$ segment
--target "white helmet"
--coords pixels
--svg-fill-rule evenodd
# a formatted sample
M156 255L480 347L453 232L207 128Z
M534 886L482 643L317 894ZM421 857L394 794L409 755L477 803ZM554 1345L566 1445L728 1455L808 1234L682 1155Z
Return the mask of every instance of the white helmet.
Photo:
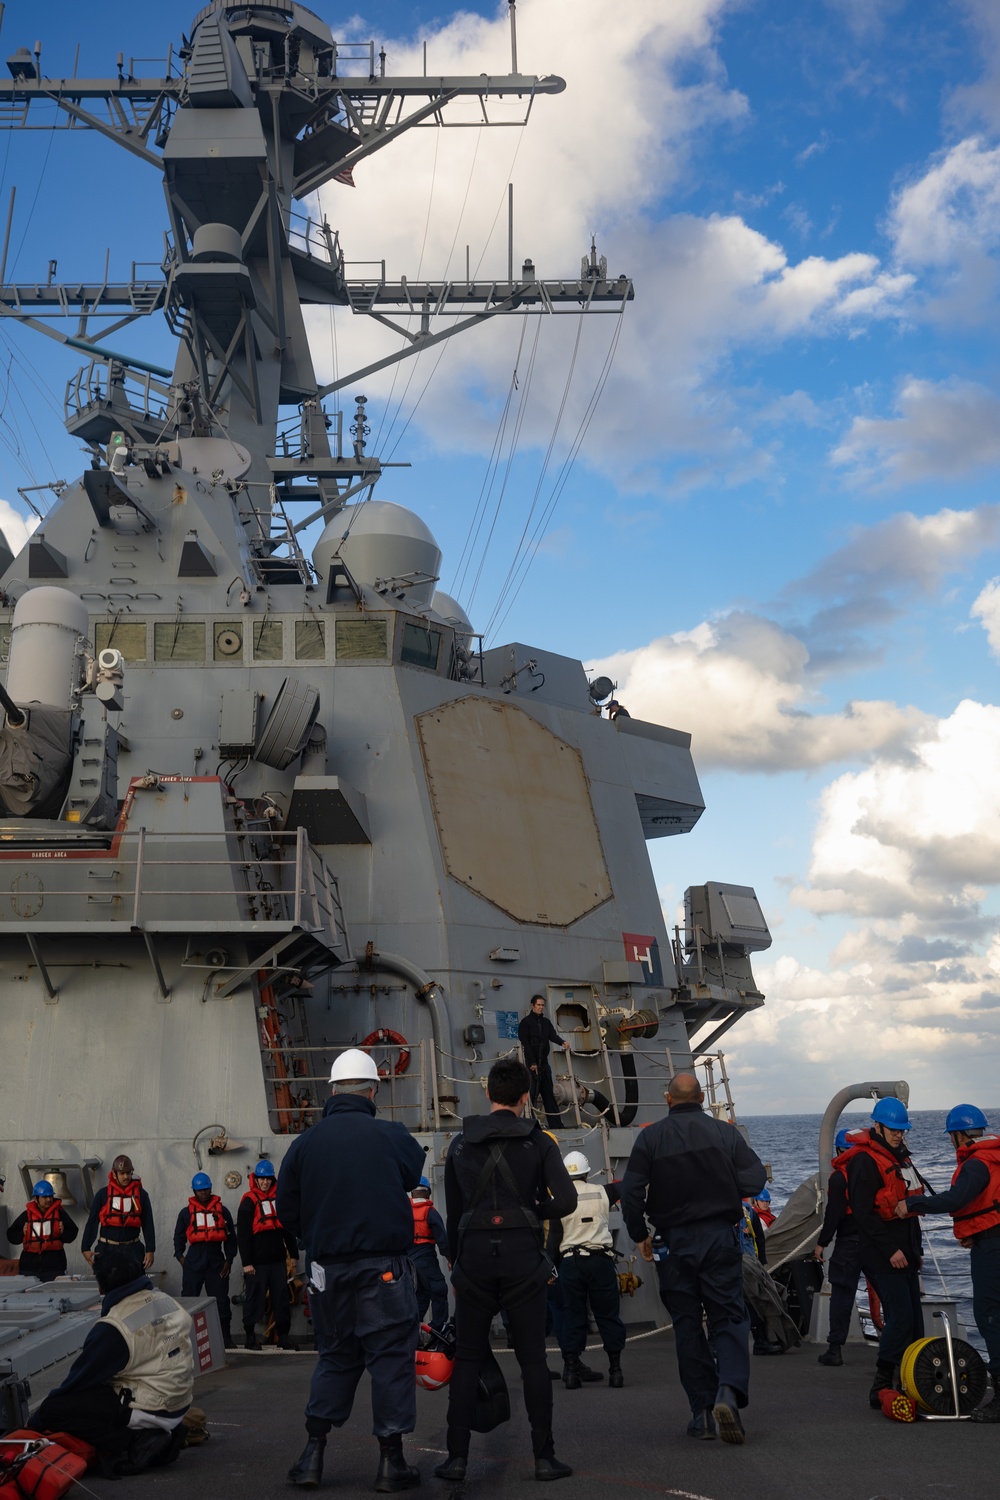
M369 1053L355 1048L346 1050L337 1057L332 1066L330 1074L330 1083L350 1081L370 1081L376 1085L379 1080L378 1068Z
M564 1164L570 1177L574 1178L589 1175L591 1168L587 1158L581 1151L571 1151L564 1157Z

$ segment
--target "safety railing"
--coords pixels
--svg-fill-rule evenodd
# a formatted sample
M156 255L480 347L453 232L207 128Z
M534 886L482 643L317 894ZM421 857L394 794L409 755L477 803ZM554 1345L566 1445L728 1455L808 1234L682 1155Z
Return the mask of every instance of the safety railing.
M32 932L136 930L194 932L230 931L280 934L300 929L347 953L347 934L336 876L301 827L289 832L203 831L152 832L143 827L116 835L105 849L86 849L86 859L66 860L64 850L25 848L22 856L31 876L15 885L15 898L0 908L0 930Z

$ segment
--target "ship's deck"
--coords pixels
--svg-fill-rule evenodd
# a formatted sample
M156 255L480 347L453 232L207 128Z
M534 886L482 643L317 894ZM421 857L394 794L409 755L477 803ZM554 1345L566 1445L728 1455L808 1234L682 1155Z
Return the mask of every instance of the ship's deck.
M685 1433L688 1412L678 1383L672 1334L659 1333L630 1342L622 1359L627 1386L611 1392L604 1382L570 1393L554 1382L556 1453L575 1468L572 1478L558 1482L558 1500L606 1500L610 1497L673 1496L686 1500L803 1500L817 1494L825 1500L917 1500L959 1495L978 1500L997 1494L998 1430L965 1422L896 1424L868 1408L867 1392L874 1366L874 1350L851 1346L842 1370L819 1368L815 1346L805 1345L784 1357L753 1360L751 1404L745 1416L748 1438L743 1448L690 1440ZM302 1413L313 1361L307 1354L232 1354L225 1371L198 1380L195 1401L207 1410L211 1441L181 1454L174 1467L116 1483L112 1500L188 1500L192 1494L239 1500L293 1493L284 1476L305 1441ZM446 1394L418 1392L418 1426L406 1449L423 1475L422 1492L448 1500L525 1496L532 1470L516 1362L506 1354L501 1359L512 1393L513 1420L488 1436L474 1437L468 1479L460 1486L435 1480L431 1471L444 1449ZM377 1457L365 1379L350 1422L328 1443L323 1491L355 1495L371 1492ZM104 1482L87 1477L87 1487L112 1497ZM587 1356L602 1369L603 1355Z

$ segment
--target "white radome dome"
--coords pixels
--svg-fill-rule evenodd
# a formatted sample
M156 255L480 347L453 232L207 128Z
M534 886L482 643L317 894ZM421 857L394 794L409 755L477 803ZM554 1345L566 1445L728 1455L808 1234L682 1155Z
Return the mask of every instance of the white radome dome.
M420 517L413 512L392 502L372 500L344 509L327 524L313 551L313 562L321 576L326 576L332 559L337 553L357 583L370 586L385 580L402 580L413 574L422 575L425 580L405 586L405 595L412 603L429 605L440 570L442 555L434 536Z

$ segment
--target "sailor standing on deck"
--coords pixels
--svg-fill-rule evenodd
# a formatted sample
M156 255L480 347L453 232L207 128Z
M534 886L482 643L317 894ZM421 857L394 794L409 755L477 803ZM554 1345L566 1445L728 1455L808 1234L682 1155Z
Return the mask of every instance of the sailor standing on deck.
M67 1263L64 1245L73 1242L79 1233L78 1226L65 1212L50 1183L42 1179L33 1186L33 1196L28 1202L24 1213L18 1216L6 1231L8 1242L22 1245L18 1271L22 1275L36 1276L42 1282L49 1282L66 1273Z
M661 1298L673 1320L680 1378L693 1412L687 1434L702 1439L715 1438L717 1421L722 1440L742 1445L745 1434L738 1411L748 1404L750 1324L744 1301L742 1259L738 1229L744 1196L757 1196L766 1183L766 1168L734 1127L703 1112L704 1094L695 1075L683 1072L672 1079L667 1089L668 1116L639 1132L621 1183L621 1198L626 1226L644 1259L656 1263ZM703 1329L703 1317L707 1319L708 1339Z
M994 1391L994 1399L971 1414L970 1421L981 1423L1000 1423L1000 1137L990 1133L986 1115L974 1105L963 1104L951 1109L944 1124L957 1154L957 1165L950 1188L942 1193L909 1198L896 1206L896 1214L951 1213L956 1237L963 1248L969 1248L974 1320L987 1348Z
M857 1288L862 1269L859 1235L848 1197L846 1152L864 1136L843 1128L835 1137L835 1151L827 1191L827 1201L822 1228L813 1254L816 1261L823 1262L825 1248L834 1240L834 1249L827 1264L827 1274L830 1285L828 1348L817 1360L826 1367L843 1366L842 1347L847 1341L854 1313Z
M414 1272L417 1293L419 1318L424 1321L430 1304L432 1327L440 1332L449 1321L448 1287L440 1267L438 1252L447 1259L447 1237L443 1219L433 1205L429 1180L423 1176L411 1195L414 1224L414 1239L408 1255Z
M81 1242L83 1258L93 1266L95 1250L91 1246L106 1246L124 1251L138 1249L143 1251L143 1269L148 1271L153 1264L155 1253L155 1230L150 1199L139 1178L134 1175L133 1163L127 1155L121 1154L113 1160L107 1186L99 1190L95 1195Z
M561 1048L565 1053L569 1050L568 1045L559 1035L549 1019L544 1014L545 998L537 993L531 999L529 1011L519 1022L518 1033L525 1063L531 1075L531 1100L534 1105L540 1094L549 1129L556 1129L562 1126L562 1116L555 1096L553 1079L549 1062L549 1048L551 1044Z
M922 1237L917 1217L896 1218L897 1204L924 1191L926 1186L914 1167L905 1144L905 1134L911 1127L904 1104L894 1097L880 1098L872 1109L871 1128L845 1151L850 1207L858 1229L861 1261L875 1286L882 1305L884 1325L879 1344L876 1372L869 1398L873 1409L881 1409L879 1392L892 1386L895 1368L908 1346L924 1334L919 1275L922 1256Z
M182 1268L182 1297L197 1297L204 1286L208 1295L216 1298L225 1348L233 1347L231 1328L232 1307L229 1288L230 1270L237 1253L237 1237L231 1214L213 1191L211 1178L200 1171L192 1179L192 1195L187 1206L179 1213L174 1232L174 1254Z
M566 1390L579 1389L584 1381L579 1361L586 1345L588 1302L609 1361L609 1388L618 1389L624 1385L620 1356L626 1341L626 1330L620 1315L620 1293L612 1235L609 1223L609 1209L620 1198L618 1185L589 1184L590 1164L583 1152L571 1151L563 1160L577 1192L577 1206L571 1214L550 1221L547 1248L558 1264L562 1303L560 1342L564 1360L563 1379Z
M348 1421L359 1380L369 1370L374 1429L381 1457L374 1489L390 1493L420 1485L420 1472L405 1462L402 1436L413 1431L416 1420L415 1358L418 1332L417 1301L408 1253L413 1243L414 1223L409 1194L419 1183L425 1152L401 1123L376 1118L375 1101L380 1075L369 1053L350 1048L338 1056L331 1071L332 1094L319 1121L293 1141L281 1167L277 1203L283 1221L300 1237L310 1264L310 1302L318 1354L306 1410L307 1445L287 1476L295 1486L312 1489L320 1485L327 1434Z
M255 1325L265 1317L268 1295L279 1349L293 1348L288 1338L291 1320L291 1308L288 1281L287 1259L297 1263L298 1248L294 1235L281 1221L275 1204L276 1178L274 1166L269 1160L260 1160L250 1175L250 1188L241 1201L237 1213L236 1235L244 1274L243 1320L245 1333L245 1348L256 1351L260 1348Z
M490 1330L493 1317L502 1310L521 1372L524 1401L530 1425L536 1480L556 1480L571 1475L572 1469L555 1458L552 1431L552 1386L545 1353L547 1287L552 1275L551 1261L544 1252L542 1221L567 1215L577 1208L577 1195L554 1143L533 1117L523 1117L532 1089L528 1068L512 1057L495 1061L486 1080L491 1113L464 1118L461 1132L451 1140L445 1167L446 1215L453 1284L456 1295L456 1357L449 1388L446 1460L434 1469L439 1478L458 1482L465 1478L481 1369L490 1358Z

